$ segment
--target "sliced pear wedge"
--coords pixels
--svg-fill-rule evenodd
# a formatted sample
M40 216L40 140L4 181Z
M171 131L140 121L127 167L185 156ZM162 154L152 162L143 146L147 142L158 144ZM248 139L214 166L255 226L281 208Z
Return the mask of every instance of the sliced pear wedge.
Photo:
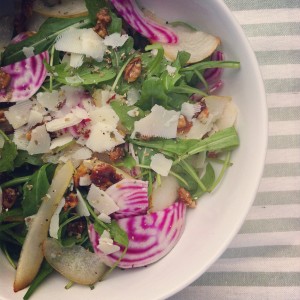
M74 170L73 164L69 160L67 163L57 170L55 174L47 194L43 199L42 203L29 229L23 246L18 264L14 284L14 291L16 292L26 287L30 284L37 274L43 259L42 244L47 237L51 218L71 181Z
M65 18L69 18L83 16L87 15L87 10L85 5L85 1L81 0L63 0L59 1L35 0L34 3L33 10L38 13L44 16L48 17Z
M178 51L185 51L191 54L191 56L188 63L195 63L201 61L206 58L210 56L216 49L220 44L220 40L219 38L209 34L201 31L197 31L193 30L187 26L181 25L177 25L179 26L171 27L178 37L179 42L176 44L162 44L165 52L165 57L173 62L176 59Z
M104 274L108 269L108 267L102 263L100 258L97 254L90 252L81 246L77 245L69 247L65 247L61 246L59 242L55 239L48 238L43 244L43 251L45 258L50 265L58 272L66 278L71 281L79 284L86 285L92 285L101 279Z

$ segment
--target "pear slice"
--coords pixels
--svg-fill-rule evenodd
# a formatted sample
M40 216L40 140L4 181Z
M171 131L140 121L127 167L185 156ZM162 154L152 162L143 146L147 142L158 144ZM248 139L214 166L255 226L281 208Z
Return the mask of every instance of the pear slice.
M81 0L63 0L59 1L41 0L35 0L34 3L33 10L38 13L44 16L48 17L65 18L69 18L83 16L88 15L87 10L85 5L85 1Z
M16 292L26 287L30 284L37 274L43 259L42 244L47 237L51 218L71 181L74 170L73 164L69 160L66 164L59 168L55 174L47 194L43 199L42 203L30 227L23 246L18 264L14 284L14 291Z
M97 254L90 252L83 247L78 245L76 245L69 247L65 247L61 246L59 242L55 239L48 238L44 241L43 246L43 251L45 258L50 265L58 272L66 278L71 281L79 284L86 285L91 285L99 281L104 274L108 269L108 267L102 263L100 258Z
M179 26L171 27L178 37L179 42L176 44L162 44L165 52L165 56L168 60L173 61L176 59L178 51L185 51L191 54L191 56L188 63L195 63L201 61L206 58L210 56L216 49L220 44L220 40L219 38L204 32L200 31L193 30L187 26L181 25L177 25Z

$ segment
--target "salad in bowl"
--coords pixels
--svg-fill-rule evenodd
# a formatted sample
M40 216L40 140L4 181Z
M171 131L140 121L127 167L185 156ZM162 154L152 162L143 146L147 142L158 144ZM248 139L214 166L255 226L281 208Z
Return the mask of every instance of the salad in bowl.
M15 293L29 287L23 299L28 299L41 283L46 283L50 274L58 272L68 280L67 289L76 284L102 289L96 283L103 280L111 280L108 275L116 269L129 269L149 266L166 256L176 245L183 234L188 217L187 210L197 210L197 203L204 194L211 193L218 185L232 164L230 155L239 145L239 137L235 126L238 110L230 95L222 95L222 69L227 68L239 69L239 62L224 59L225 54L220 50L221 39L182 21L168 22L141 8L132 0L116 0L106 1L86 0L81 14L47 18L37 32L20 32L14 36L1 55L0 84L1 129L0 134L0 240L1 250L15 271L15 280L11 283Z

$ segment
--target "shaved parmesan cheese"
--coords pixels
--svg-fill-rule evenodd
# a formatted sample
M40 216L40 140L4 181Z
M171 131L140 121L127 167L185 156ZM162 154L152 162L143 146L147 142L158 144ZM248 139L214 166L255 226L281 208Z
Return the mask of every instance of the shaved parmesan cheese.
M86 146L90 148L92 151L102 153L102 152L110 150L116 146L124 143L125 142L122 136L121 135L115 128L108 124L102 123L97 123L91 127L91 132L89 137L86 142Z
M60 35L57 38L55 45L56 50L68 52L85 55L93 58L98 61L102 61L103 57L106 47L103 42L103 40L92 28L86 29L79 29L71 27L70 29L65 31Z
M28 120L28 124L29 128L30 128L34 126L39 123L42 123L43 119L43 114L35 110L31 110L29 116Z
M105 106L108 105L110 99L116 95L115 92L113 92L109 90L102 90L98 89L93 93L93 97L95 101L96 106L99 107Z
M202 139L204 135L205 135L211 131L213 127L214 123L213 122L213 115L209 115L205 122L201 121L198 119L193 119L192 122L193 124L191 128L188 133L182 135L181 137L189 139Z
M182 105L181 110L181 114L186 117L188 121L191 121L193 117L197 111L199 105L195 104L191 104L191 103L184 102Z
M161 106L157 105L154 105L151 110L151 113L147 116L134 123L134 130L131 137L134 138L137 133L146 136L150 137L152 136L156 137L171 138L175 138L177 134L177 126L180 113L173 110L167 110Z
M51 111L56 111L58 110L59 102L60 104L59 92L55 90L51 91L53 92L41 92L36 95L37 101L44 107Z
M90 216L90 212L89 212L84 200L79 190L77 190L77 193L78 203L76 207L76 209L77 213L81 216Z
M119 208L114 201L106 192L102 190L98 187L96 185L92 184L88 193L87 198L87 199L91 206L101 213L106 213L104 214L109 215L119 210Z
M171 159L167 159L163 154L159 153L157 153L151 157L151 161L150 166L152 170L153 170L160 175L165 176L167 176L169 173L172 166L173 161Z
M112 240L108 231L104 230L100 238L99 239L99 243L97 247L100 251L101 251L106 255L107 255L111 254L120 250L120 248L118 245L114 245Z
M111 223L111 217L107 215L104 213L100 213L99 217L98 215L99 220L100 220L105 223Z
M58 239L59 221L59 215L61 211L65 204L65 198L62 198L62 199L58 205L52 217L50 222L49 233L50 237L57 239Z
M109 106L107 106L109 105L98 108L97 108L90 112L90 114L91 124L102 123L108 124L112 126L112 127L116 127L119 121L119 118L115 111Z
M30 111L32 107L32 101L28 100L20 102L10 107L8 111L5 111L5 116L8 121L13 127L15 129L16 129L24 125L28 122Z
M128 104L129 106L133 105L140 99L140 95L139 91L135 88L130 88L127 93L127 98Z
M46 130L46 126L42 125L35 128L31 131L31 138L27 148L28 153L31 155L35 154L46 153L50 151L50 146L51 140L49 135L47 131Z
M26 58L27 58L31 57L35 55L34 52L34 47L23 47L23 48L22 50Z
M70 61L69 62L70 66L76 68L80 67L83 63L83 55L81 54L71 53L70 57Z
M85 160L91 158L92 154L92 151L86 147L83 147L79 149L74 152L71 157L76 160Z
M137 117L139 114L139 110L137 107L127 112L127 114L131 117Z
M77 106L70 111L77 117L81 119L87 119L89 118L89 114L88 113L85 109L78 106Z
M80 177L79 180L79 185L82 186L87 186L91 185L92 182L91 181L90 175L88 174L85 175Z
M174 76L177 70L177 68L175 67L173 67L169 65L167 65L166 69L168 73L170 76Z
M36 215L36 214L29 216L24 219L26 227L29 229Z
M64 146L65 145L69 143L73 140L73 136L70 134L65 134L61 136L59 136L59 137L52 140L51 143L50 150L52 150L58 147Z
M105 37L104 42L105 45L107 46L111 46L113 48L119 47L123 46L126 41L127 41L128 37L128 35L127 34L121 35L121 34L116 32L116 33L111 34Z
M61 118L58 118L51 121L47 123L46 124L47 131L52 132L56 131L73 126L79 124L82 120L82 118L78 118L75 114L71 113L68 113L68 114Z
M27 150L28 144L29 144L29 140L26 138L26 134L29 132L29 128L26 126L22 126L14 131L13 141L17 147L17 149L22 150Z

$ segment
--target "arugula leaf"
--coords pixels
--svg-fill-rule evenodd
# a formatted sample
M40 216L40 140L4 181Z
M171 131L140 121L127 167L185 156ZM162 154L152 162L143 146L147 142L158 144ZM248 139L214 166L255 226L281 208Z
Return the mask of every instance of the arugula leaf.
M204 175L201 178L202 183L203 183L206 188L207 191L210 191L215 181L215 173L214 168L213 168L211 163L207 163ZM197 199L202 196L205 192L200 188L199 188L193 193L192 194L193 198Z
M21 166L27 163L28 164L36 166L40 166L44 164L43 159L42 161L41 155L30 155L27 151L21 150L19 150L17 155L14 161L14 165L16 168Z
M110 225L110 235L112 236L113 240L119 244L120 244L125 247L128 247L129 241L128 237L126 232L121 228L120 227L116 221L117 220L112 220L112 221Z
M12 142L2 130L0 130L0 139L4 139L4 144L2 149L0 149L0 172L4 172L13 170L14 168L14 159L16 158L17 154L17 149L16 145Z
M88 64L85 64L78 68L73 68L68 66L64 63L65 64L60 64L55 66L51 66L47 64L44 64L47 66L47 70L53 74L55 80L63 84L73 86L77 86L97 84L103 82L113 79L116 75L115 71L112 68L108 69L104 68L100 69L96 68L92 65Z
M43 23L38 32L38 33L18 43L8 45L4 52L2 61L3 65L7 65L26 58L23 52L23 47L33 47L36 55L50 48L54 42L57 36L61 34L65 30L72 26L76 28L84 28L89 26L91 21L86 17L78 17L76 18L49 18Z
M21 203L23 210L24 217L26 217L34 214L37 212L43 198L46 194L50 185L48 176L47 169L51 165L47 164L44 165L32 175L31 175L29 180L24 184L23 189L23 199Z
M165 93L165 91L162 80L160 78L156 77L150 77L144 81L141 92L141 99L136 102L136 106L137 106L144 110L149 110L156 104L160 105L166 108L168 108L168 103L170 100L169 96Z
M120 101L113 101L109 103L118 116L119 117L122 124L129 132L132 132L134 127L134 122L139 120L145 116L145 112L135 106L128 106L124 103ZM137 108L139 113L138 116L134 117L129 116L128 113L130 111Z
M126 155L120 162L116 163L115 164L116 167L123 167L130 170L136 166L136 162L135 160L131 155L127 154Z
M180 157L175 163L180 161L186 158L191 155L205 151L220 151L229 150L235 148L239 145L239 140L237 132L234 127L230 127L220 131L202 140L192 139L175 139L171 140L163 139L158 139L147 141L138 140L130 139L131 143L136 145L150 148L158 150L160 152L164 152L177 155Z

